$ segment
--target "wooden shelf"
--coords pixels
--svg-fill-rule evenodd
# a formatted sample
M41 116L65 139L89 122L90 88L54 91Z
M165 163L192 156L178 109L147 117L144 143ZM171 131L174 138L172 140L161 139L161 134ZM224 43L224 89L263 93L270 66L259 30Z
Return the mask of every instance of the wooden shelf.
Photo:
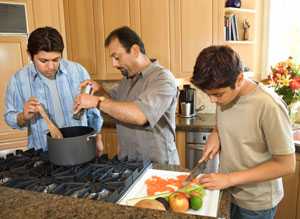
M252 9L240 8L226 7L225 10L226 13L250 13L255 14L256 12L256 10Z
M237 40L239 41L225 41L226 44L253 44L256 43L252 40L243 40L245 41L241 40Z

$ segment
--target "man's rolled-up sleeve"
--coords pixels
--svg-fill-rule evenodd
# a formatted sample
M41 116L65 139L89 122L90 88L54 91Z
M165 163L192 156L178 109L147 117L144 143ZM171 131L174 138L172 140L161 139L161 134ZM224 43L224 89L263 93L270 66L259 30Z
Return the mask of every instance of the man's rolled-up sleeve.
M163 115L169 108L176 97L177 92L176 83L168 74L162 73L150 83L149 83L145 90L140 94L138 98L135 102L139 107L146 117L149 123L151 128L153 128Z

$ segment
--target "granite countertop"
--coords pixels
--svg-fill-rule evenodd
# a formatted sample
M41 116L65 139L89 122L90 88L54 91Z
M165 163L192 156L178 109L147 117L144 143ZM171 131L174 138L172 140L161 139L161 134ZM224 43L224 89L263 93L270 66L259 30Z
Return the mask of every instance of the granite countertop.
M215 124L215 114L207 114L201 113L196 116L191 118L185 118L178 116L176 116L176 131L211 131ZM112 118L106 114L103 114L104 121L104 125L102 125L106 128L115 128L116 121ZM300 153L300 138L299 141L295 141L295 148L297 153ZM298 124L298 125L294 127L294 130L300 130L300 124Z
M201 113L196 116L191 118L185 118L178 116L176 116L176 131L208 131L212 129L214 127L215 123L215 114L201 114ZM103 118L104 118L104 122L103 126L106 128L115 128L116 120L106 114L102 114Z
M100 218L111 219L139 218L186 219L210 218L212 217L207 217L184 214L176 213L169 211L162 211L125 206L101 201L96 201L84 199L73 198L64 196L41 193L9 188L0 185L0 218L60 218ZM219 211L219 216L225 218L229 218L230 195L225 190L221 197ZM161 165L155 165L154 168L178 171L183 170L183 169L177 166Z

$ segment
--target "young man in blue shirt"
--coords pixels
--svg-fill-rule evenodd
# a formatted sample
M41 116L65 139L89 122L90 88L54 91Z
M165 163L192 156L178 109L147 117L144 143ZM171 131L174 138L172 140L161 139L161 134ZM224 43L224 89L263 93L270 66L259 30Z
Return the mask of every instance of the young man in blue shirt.
M28 147L31 148L47 150L47 144L46 135L49 131L47 125L38 113L38 106L41 104L48 114L50 118L58 127L83 126L90 126L99 132L102 126L103 120L98 109L88 109L79 120L73 119L73 109L74 99L80 92L80 83L90 78L89 74L84 67L77 63L65 60L62 56L64 45L61 34L55 29L51 27L43 27L35 30L30 34L28 41L27 49L32 62L21 69L12 77L8 84L6 93L5 112L5 119L7 124L13 128L19 129L28 128ZM102 147L101 134L96 137L97 150L101 151Z

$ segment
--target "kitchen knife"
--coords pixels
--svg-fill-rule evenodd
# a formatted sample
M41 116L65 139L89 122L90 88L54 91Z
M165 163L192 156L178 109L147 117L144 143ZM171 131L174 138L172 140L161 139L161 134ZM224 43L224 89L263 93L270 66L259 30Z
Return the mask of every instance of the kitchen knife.
M206 163L208 162L205 161L200 162L202 163L197 163L183 183L183 187L184 187L191 183L191 181L197 177L200 173L204 173L202 172L204 171L206 167Z

